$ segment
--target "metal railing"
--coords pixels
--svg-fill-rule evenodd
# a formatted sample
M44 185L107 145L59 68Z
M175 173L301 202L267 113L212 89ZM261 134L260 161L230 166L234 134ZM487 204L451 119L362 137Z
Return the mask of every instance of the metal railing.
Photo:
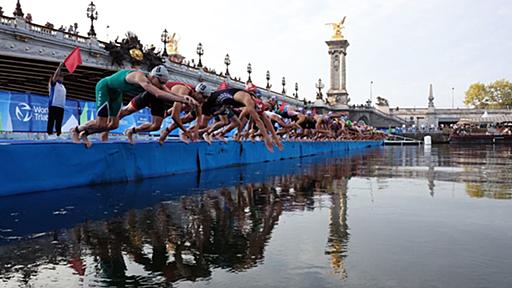
M402 136L394 134L387 134L386 137L385 142L384 140L385 145L419 145L423 143L422 141L412 138Z

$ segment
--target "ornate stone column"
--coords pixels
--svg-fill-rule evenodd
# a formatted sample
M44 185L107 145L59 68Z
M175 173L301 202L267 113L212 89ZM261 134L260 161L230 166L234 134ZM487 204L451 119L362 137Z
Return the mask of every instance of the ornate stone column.
M346 51L349 44L348 40L342 39L337 40L330 40L325 42L328 46L328 52L330 56L330 87L327 93L328 97L336 100L336 106L339 108L348 108L348 93L346 87Z

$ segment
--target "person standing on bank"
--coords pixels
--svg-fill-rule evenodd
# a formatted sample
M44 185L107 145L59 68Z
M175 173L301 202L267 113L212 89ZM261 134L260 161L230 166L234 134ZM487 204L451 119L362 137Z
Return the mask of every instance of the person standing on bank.
M60 63L58 67L50 79L48 84L49 92L48 120L47 125L47 131L48 135L52 135L55 127L57 137L61 135L61 130L66 100L66 89L63 83L64 76L61 71L63 64L64 63Z

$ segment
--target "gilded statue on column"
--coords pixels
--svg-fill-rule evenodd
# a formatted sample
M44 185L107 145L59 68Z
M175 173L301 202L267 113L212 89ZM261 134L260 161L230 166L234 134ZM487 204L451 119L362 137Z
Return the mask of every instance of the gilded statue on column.
M342 30L344 27L344 23L346 19L346 16L344 16L342 20L340 22L328 23L325 25L330 25L333 29L334 34L332 35L331 39L334 40L340 40L344 39L344 36L342 34Z
M178 49L178 42L179 40L175 32L173 35L167 39L167 51L169 55L174 55L179 54Z

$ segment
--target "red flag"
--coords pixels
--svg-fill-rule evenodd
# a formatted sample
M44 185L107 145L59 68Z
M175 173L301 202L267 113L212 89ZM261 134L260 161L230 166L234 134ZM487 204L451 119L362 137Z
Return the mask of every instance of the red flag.
M82 61L79 47L76 47L66 58L64 61L64 64L69 72L69 73L73 73L78 65L82 64Z

